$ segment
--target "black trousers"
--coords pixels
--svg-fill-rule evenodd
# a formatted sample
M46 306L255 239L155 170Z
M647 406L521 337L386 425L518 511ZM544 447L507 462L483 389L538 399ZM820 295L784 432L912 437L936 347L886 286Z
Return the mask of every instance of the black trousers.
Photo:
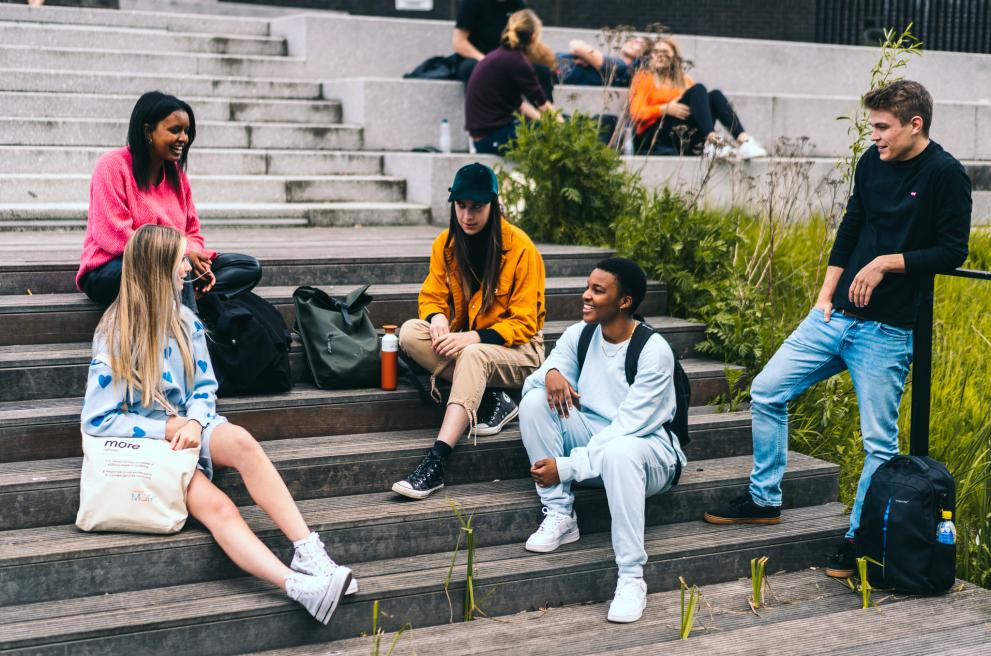
M262 268L260 262L252 256L232 253L218 254L212 264L211 269L216 279L213 291L225 297L231 297L254 288L262 277ZM89 298L102 307L106 308L116 299L119 292L122 268L122 258L116 258L106 264L86 274L80 282L83 291ZM196 312L195 289L196 285L187 280L182 293L183 304Z
M689 106L691 113L687 119L678 119L671 116L665 116L642 134L635 137L634 141L635 151L639 154L647 154L649 149L654 154L688 155L700 152L705 143L707 136L714 131L716 120L720 123L736 138L745 131L731 104L722 92L718 90L708 91L704 85L696 84L684 92L678 102Z
M555 78L553 71L547 66L539 64L533 65L538 81L548 100L553 103L553 89ZM471 58L465 58L457 55L459 62L457 68L456 77L466 85L478 61Z

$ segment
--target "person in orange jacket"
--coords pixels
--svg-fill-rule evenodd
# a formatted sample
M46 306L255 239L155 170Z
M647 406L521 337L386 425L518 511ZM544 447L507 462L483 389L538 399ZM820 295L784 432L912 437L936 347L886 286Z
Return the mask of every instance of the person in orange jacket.
M458 170L450 190L450 225L433 243L428 274L419 294L419 318L406 321L399 332L400 348L407 356L431 372L432 395L439 402L436 377L452 383L444 418L435 443L412 473L392 486L393 491L408 498L423 499L443 486L444 463L466 430L480 436L495 435L518 414L518 407L504 390L521 388L524 381L545 360L542 332L545 315L545 270L542 257L529 237L519 228L503 220L498 197L498 182L491 168L475 162Z

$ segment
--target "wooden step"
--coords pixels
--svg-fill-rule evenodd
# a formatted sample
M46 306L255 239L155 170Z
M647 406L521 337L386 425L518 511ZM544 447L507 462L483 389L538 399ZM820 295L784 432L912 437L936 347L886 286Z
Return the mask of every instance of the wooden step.
M33 344L79 342L91 340L102 311L82 293L71 294L38 294L27 296L0 296L0 345ZM398 324L418 314L417 297L421 287L419 283L373 284L367 292L375 299L368 307L374 325ZM586 288L586 277L548 278L545 287L545 303L548 320L579 319L580 295ZM275 305L283 313L288 325L292 325L296 313L291 299L295 286L257 287L254 292ZM652 282L649 286L641 311L646 315L664 314L667 294L664 283ZM320 285L321 289L334 296L342 296L351 291L355 285Z
M87 342L82 343L0 346L0 402L78 396L83 395L93 346ZM674 351L682 358L695 356L695 346L704 336L704 325L670 317L649 317L648 322L662 332ZM297 335L294 339L290 354L290 367L295 383L312 383L313 379ZM545 351L550 352L560 335L573 321L547 322L544 327ZM712 394L700 388L697 404L705 403ZM702 371L697 365L693 371L701 386ZM722 372L714 371L716 377Z
M218 411L230 421L243 426L260 440L266 440L372 431L412 429L439 425L441 410L438 406L421 402L417 392L403 383L395 392L377 389L323 390L301 383L288 393L225 398L218 401ZM67 457L81 454L79 418L82 406L82 397L71 397L0 403L0 462ZM725 365L714 361L685 359L682 363L692 383L693 403L701 405L726 390Z
M456 542L459 526L448 503L455 501L475 516L477 548L525 541L541 522L541 503L529 478L525 452L517 441L513 455L486 450L489 457L511 459L516 466L496 473L512 478L448 486L425 501L411 501L388 490L392 483L410 472L414 464L386 467L359 461L357 475L376 481L379 491L359 495L339 496L299 501L300 509L312 529L319 532L329 551L338 562L352 563L444 551ZM172 536L83 533L70 524L0 532L0 576L6 582L0 591L0 606L196 582L243 575L220 550L208 532L194 527ZM647 500L647 525L701 520L704 509L727 502L745 491L753 461L749 455L691 462L678 485L670 492ZM783 486L790 507L817 505L835 498L839 467L798 454L790 454L791 464ZM609 531L609 512L602 489L577 487L576 511L583 534ZM253 531L284 558L291 557L291 546L259 507L249 506L241 509Z
M386 631L408 622L418 627L448 623L452 616L460 616L464 589L464 552L453 569L449 606L444 588L451 562L450 551L355 564L353 569L362 586L358 594L345 600L326 628L313 621L303 609L266 583L246 577L127 592L103 594L54 602L40 602L0 608L0 650L43 655L73 653L97 648L105 653L175 654L196 652L199 645L209 644L212 654L229 654L358 636L368 628L372 602L381 599ZM781 569L796 570L821 561L827 548L846 530L848 520L839 503L784 511L782 524L771 526L715 526L697 521L647 527L644 544L650 559L643 572L650 590L675 589L679 575L700 585L742 576L754 557L766 555ZM612 598L616 569L608 533L591 533L551 554L527 554L518 543L476 549L475 591L491 615L511 614L527 609ZM171 560L176 569L187 565L181 560Z
M745 601L752 595L749 578L702 587L704 602L691 637L685 641L679 640L680 591L649 593L643 619L633 624L607 623L608 602L542 609L498 618L428 627L414 627L399 638L394 656L441 653L445 656L539 654L543 656L581 656L597 654L633 654L761 656L777 652L774 645L788 645L780 653L796 656L835 654L862 654L866 645L872 653L926 656L933 654L980 654L991 640L991 629L986 622L991 610L991 592L963 583L943 597L930 598L874 593L883 600L876 609L861 610L859 595L815 569L769 575L769 603L754 614ZM258 652L252 656L364 656L369 653L372 637ZM912 629L922 616L928 627L923 638ZM396 637L390 632L382 638L383 651Z
M383 483L398 480L410 471L436 439L436 428L386 432L319 436L262 442L264 449L279 470L296 500L376 492L387 488ZM0 530L36 527L74 522L79 498L79 476L81 457L0 463ZM476 441L465 439L452 456L445 478L449 485L519 477L529 466L516 424L511 424L499 434ZM751 418L748 412L718 413L694 413L690 413L689 428L692 441L684 450L691 461L751 454ZM215 482L240 506L251 502L239 475L230 469L216 473Z

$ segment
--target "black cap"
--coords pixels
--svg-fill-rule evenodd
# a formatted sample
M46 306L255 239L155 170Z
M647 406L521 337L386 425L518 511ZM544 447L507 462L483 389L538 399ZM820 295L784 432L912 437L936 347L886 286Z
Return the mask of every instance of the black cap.
M491 203L498 195L498 179L491 168L477 162L462 167L456 174L452 186L448 189L450 193L448 200L450 202L461 200L470 200L481 203Z

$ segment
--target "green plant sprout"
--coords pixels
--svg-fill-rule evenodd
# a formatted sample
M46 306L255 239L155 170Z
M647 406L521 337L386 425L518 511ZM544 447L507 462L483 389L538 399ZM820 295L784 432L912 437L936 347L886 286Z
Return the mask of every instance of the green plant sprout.
M856 559L858 573L860 581L859 587L862 597L862 609L868 609L871 604L871 594L874 589L870 584L868 578L868 563L883 567L883 565L877 561L867 556L864 556ZM848 577L847 582L852 591L857 592L858 587Z
M453 622L453 605L450 598L449 589L453 576L458 554L464 541L467 560L466 565L465 594L463 622L472 621L476 615L488 617L481 607L480 602L488 598L495 590L491 590L480 600L476 597L474 584L475 566L475 552L473 520L474 514L466 516L460 505L453 500L447 499L460 525L459 535L445 582L444 588L451 614L449 622Z
M371 656L381 656L381 645L384 634L384 629L380 628L378 624L378 618L380 613L379 600L373 601L372 618L372 643ZM397 631L386 653L386 656L392 655L400 639L405 632L412 629L411 623L407 623ZM388 616L383 611L382 616Z
M681 640L687 639L693 629L696 619L701 600L701 593L699 589L696 585L688 586L683 577L679 577L681 593L680 630L679 636ZM686 605L686 591L688 594L688 600Z
M769 589L769 584L765 576L766 565L769 559L766 555L760 558L755 558L750 561L751 572L752 594L748 602L751 608L755 613L761 606L764 602L764 591L765 587Z

